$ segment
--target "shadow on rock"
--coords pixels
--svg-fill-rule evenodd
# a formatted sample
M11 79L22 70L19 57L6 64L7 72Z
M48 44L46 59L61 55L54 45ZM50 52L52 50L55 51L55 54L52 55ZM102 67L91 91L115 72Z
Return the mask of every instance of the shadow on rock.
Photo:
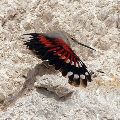
M8 97L7 97L3 104L1 108L1 110L4 110L5 111L9 106L14 105L14 104L17 100L18 99L21 97L22 97L28 93L29 91L33 90L35 81L36 81L36 77L39 73L39 76L42 76L46 74L55 74L56 72L54 68L55 67L49 66L48 67L48 63L49 62L45 61L40 64L37 64L31 71L30 69L27 75L28 76L22 76L26 79L23 85L23 88L17 93L14 94L16 95L12 95Z
M14 105L17 100L18 99L25 96L28 93L32 90L34 89L34 84L36 81L36 76L42 77L44 75L48 75L52 74L53 75L58 73L59 72L55 70L53 66L49 66L48 62L46 61L42 62L41 64L37 64L31 71L30 69L27 75L28 76L22 76L26 79L23 85L23 87L19 92L15 93L15 95L10 96L7 98L6 99L1 108L1 110L5 110L4 111L9 107L12 105ZM70 96L72 92L70 90L67 94L66 91L61 94L60 92L60 94L56 91L59 91L59 88L62 89L58 86L53 86L52 90L51 90L48 88L44 86L40 86L42 87L36 87L36 91L40 93L40 94L44 94L45 96L53 98L53 96L56 100L60 100L61 97L61 100L65 99L65 96ZM57 87L58 89L58 90L56 89ZM55 91L54 89L55 87Z

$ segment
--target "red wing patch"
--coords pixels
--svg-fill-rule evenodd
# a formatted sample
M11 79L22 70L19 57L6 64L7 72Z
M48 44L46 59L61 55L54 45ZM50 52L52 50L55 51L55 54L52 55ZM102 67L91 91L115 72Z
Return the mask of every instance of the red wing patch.
M78 86L80 85L80 81L82 81L83 85L86 86L87 86L87 81L91 82L91 76L88 71L86 66L85 65L80 59L69 46L68 44L64 42L64 40L57 38L51 38L46 35L34 33L29 33L31 34L27 34L32 36L30 40L26 41L25 44L31 50L40 58L43 60L48 60L51 65L55 66L55 69L61 71L63 76L65 76L67 75L69 79L69 83L73 85Z

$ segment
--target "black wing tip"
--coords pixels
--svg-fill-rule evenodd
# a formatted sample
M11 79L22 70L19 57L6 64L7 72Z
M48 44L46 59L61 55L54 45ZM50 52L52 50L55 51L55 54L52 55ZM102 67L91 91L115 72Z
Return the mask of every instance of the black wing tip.
M68 77L69 79L68 83L73 86L78 87L80 86L87 87L89 81L90 83L92 81L91 76L89 73L88 75L82 74L86 77L84 79L79 76L79 78L74 78L74 74Z
M41 34L39 33L27 33L22 35L30 35L35 37Z
M25 33L27 34L23 34L23 37L25 35L29 35L30 37L29 36L30 40L29 38L26 42L26 40L22 42L24 42L24 45L28 45L29 47L28 43L29 45L31 43L32 45L31 41L32 39L36 39L40 34L41 33Z

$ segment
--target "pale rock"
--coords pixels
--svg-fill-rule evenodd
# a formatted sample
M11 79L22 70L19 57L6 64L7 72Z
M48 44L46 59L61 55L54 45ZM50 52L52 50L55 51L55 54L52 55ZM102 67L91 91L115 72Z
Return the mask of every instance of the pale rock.
M0 110L0 120L101 120L105 119L118 120L120 119L120 29L120 20L119 11L120 7L119 1L111 0L57 0L59 1L51 0L0 0L0 89L1 93L0 100L0 107L5 108ZM41 65L41 61L37 58L28 50L27 50L23 44L24 43L22 38L24 38L23 34L34 32L45 32L50 30L63 30L75 37L78 41L94 48L96 52L81 46L74 43L73 48L82 61L83 60L88 68L94 72L94 77L92 82L87 84L89 85L86 88L69 86L68 82L68 78L62 77L61 72L47 69ZM5 101L8 101L8 105Z

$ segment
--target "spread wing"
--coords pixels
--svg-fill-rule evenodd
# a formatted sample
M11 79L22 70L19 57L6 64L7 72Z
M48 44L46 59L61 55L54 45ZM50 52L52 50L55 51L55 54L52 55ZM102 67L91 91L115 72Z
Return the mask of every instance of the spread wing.
M55 67L55 69L61 71L63 76L65 76L67 75L69 79L69 83L76 86L79 86L81 81L84 86L87 86L87 83L88 81L91 82L91 76L88 71L86 66L85 65L80 59L69 46L68 44L64 42L64 40L57 38L51 38L48 36L44 34L32 33L26 35L31 35L30 40L26 41L25 44L31 50L41 59L44 60L48 60L50 65L56 66Z

